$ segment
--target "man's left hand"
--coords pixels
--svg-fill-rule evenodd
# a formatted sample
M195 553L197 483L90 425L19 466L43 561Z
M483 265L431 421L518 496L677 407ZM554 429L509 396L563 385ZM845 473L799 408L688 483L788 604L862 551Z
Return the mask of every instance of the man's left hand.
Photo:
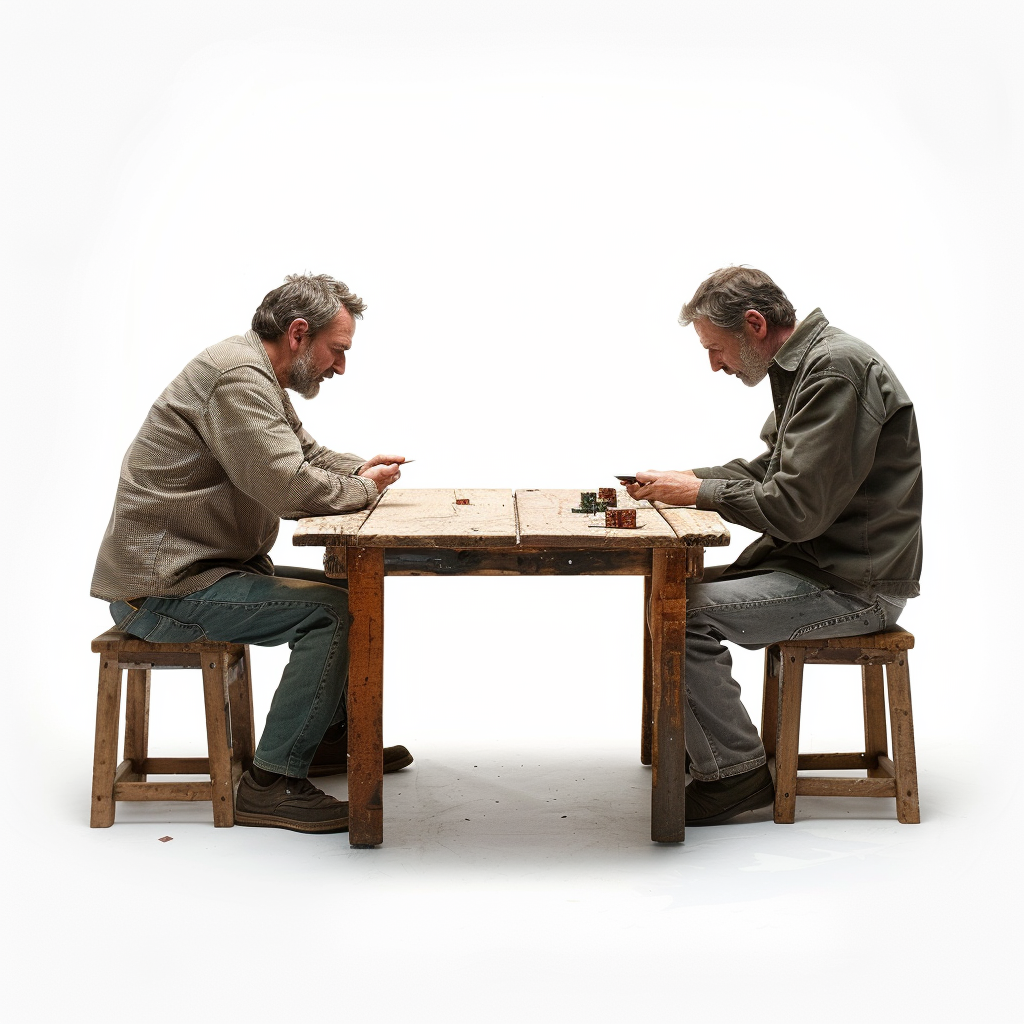
M637 484L625 486L627 491L631 497L637 500L659 501L672 506L683 506L695 504L699 488L702 481L690 471L665 471L650 470L637 472Z
M379 491L383 491L387 487L393 485L400 477L400 465L405 462L405 457L400 455L375 455L362 466L356 474L373 480Z

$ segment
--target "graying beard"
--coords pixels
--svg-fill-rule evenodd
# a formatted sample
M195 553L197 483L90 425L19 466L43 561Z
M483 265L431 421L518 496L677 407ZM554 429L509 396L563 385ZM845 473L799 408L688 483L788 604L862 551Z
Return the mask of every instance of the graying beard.
M745 336L741 336L739 340L740 352L740 359L743 369L740 375L743 383L750 387L756 386L766 376L771 360L765 358L759 353Z
M289 372L288 387L305 399L312 399L318 394L320 387L319 375L313 366L312 353L308 348L303 354L296 358Z

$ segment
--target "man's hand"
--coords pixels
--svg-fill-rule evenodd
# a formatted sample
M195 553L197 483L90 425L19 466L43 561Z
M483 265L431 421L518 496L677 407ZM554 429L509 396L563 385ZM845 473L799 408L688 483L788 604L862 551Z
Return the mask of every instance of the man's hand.
M639 500L660 501L669 505L680 506L691 505L695 503L700 485L702 481L690 471L663 471L649 470L636 473L637 484L627 485L626 490L632 498Z
M373 480L378 490L382 491L387 487L393 485L400 477L400 465L405 462L405 457L400 455L375 455L360 468L357 475Z

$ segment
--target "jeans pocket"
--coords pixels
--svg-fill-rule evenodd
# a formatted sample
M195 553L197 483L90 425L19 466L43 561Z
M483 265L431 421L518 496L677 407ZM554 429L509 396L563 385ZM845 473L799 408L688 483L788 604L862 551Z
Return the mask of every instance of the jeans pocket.
M117 630L131 634L131 627L137 615L139 615L141 609L137 609L123 601L116 601L109 604L110 613Z
M133 620L131 634L149 642L162 643L188 643L206 640L207 636L202 626L195 623L181 622L167 615L145 608L140 611L137 619Z
M885 629L885 613L877 601L872 604L865 604L860 608L847 611L841 608L836 608L836 614L797 629L790 638L794 640L806 638L812 635L822 638L853 636L877 632ZM847 597L845 603L856 599Z

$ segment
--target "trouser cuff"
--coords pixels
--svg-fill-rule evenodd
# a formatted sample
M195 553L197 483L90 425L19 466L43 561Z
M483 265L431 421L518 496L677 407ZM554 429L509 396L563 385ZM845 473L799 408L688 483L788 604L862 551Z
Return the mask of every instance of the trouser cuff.
M759 757L734 765L726 767L720 767L717 772L712 774L702 773L691 761L690 774L692 779L699 781L711 782L753 771L767 763L766 755L762 753Z

